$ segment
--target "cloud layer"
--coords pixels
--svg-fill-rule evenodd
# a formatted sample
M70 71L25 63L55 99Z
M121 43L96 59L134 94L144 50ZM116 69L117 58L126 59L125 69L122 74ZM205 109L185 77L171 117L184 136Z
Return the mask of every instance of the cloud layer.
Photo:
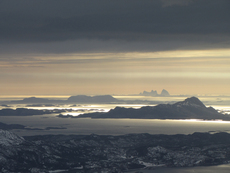
M1 83L0 90L5 94L25 93L56 94L64 93L75 94L86 94L131 93L137 93L144 90L167 88L171 93L194 93L198 92L209 93L229 93L229 83L230 21L230 0L89 0L0 0L0 71Z
M0 8L1 12L0 19L0 29L1 27L0 39L3 42L7 41L30 42L50 42L83 39L98 39L103 40L114 39L130 41L158 41L162 39L167 40L171 38L181 40L188 39L192 39L192 35L229 35L230 31L230 23L229 12L230 2L227 0L182 0L173 1L161 0L148 0L144 1L140 0L118 0L114 1L102 0L93 1L87 0L67 0L63 1L59 0L10 0L8 1L1 1ZM204 37L202 41L212 41Z

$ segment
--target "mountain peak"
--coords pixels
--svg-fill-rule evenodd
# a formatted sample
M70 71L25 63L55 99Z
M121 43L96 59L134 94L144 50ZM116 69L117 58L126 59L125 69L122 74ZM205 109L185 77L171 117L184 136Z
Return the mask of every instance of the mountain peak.
M151 90L151 92L145 91L142 92L138 95L147 96L167 96L165 97L170 96L169 92L167 90L163 89L161 93L162 94L158 94L156 90Z
M201 107L207 107L196 97L191 97L184 100L185 101L175 103L174 105L179 106L186 106Z
M170 96L169 92L167 90L163 89L160 95L163 96Z

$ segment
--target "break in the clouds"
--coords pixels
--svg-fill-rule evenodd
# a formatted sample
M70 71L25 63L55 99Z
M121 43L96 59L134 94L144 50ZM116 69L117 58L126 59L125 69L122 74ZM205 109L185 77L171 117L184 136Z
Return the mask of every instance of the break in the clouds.
M181 94L204 93L229 94L230 54L230 0L224 0L0 0L0 77L1 81L0 94L110 94L114 93L121 94L138 93L144 90L161 90L165 88L171 93Z
M94 1L88 0L64 0L7 0L9 1L0 0L0 26L1 30L0 35L0 49L6 52L11 51L20 52L20 50L27 51L37 52L61 53L81 51L134 51L154 51L157 49L165 50L170 49L184 49L229 48L230 28L230 14L229 9L230 5L230 1L226 0L153 0L124 0L116 0L112 1L104 0L98 0ZM46 47L42 44L46 42ZM83 39L83 44L80 43Z

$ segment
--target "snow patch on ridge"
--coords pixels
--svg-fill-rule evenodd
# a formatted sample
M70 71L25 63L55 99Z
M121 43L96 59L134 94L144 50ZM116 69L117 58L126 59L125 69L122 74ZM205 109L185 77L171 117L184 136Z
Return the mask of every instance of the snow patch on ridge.
M1 130L0 128L0 145L7 146L13 145L17 145L23 142L24 140L25 142L25 139L11 132L5 130Z
M206 108L204 107L206 107L199 99L195 97L190 97L192 98L188 98L181 102L178 102L173 105L176 105L178 107L185 106L200 107Z

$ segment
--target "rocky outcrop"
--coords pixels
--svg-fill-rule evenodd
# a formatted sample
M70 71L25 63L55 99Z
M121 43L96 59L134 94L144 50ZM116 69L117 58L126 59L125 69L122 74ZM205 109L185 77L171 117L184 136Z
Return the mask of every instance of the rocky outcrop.
M164 89L163 89L160 95L161 96L165 96L166 97L170 96L169 92Z
M154 91L155 90L151 90L151 92L144 91L138 95L144 96L148 96L157 97L155 96L161 97L161 96L165 97L169 97L170 95L168 91L164 89L161 91L161 94L158 94L156 90Z

